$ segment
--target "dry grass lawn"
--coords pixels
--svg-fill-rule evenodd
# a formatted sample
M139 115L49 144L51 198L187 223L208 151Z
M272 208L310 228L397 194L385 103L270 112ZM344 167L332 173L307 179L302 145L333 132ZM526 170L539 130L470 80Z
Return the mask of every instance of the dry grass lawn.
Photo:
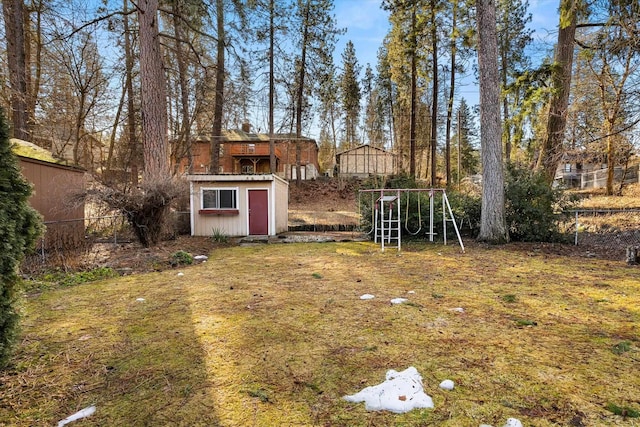
M640 361L640 271L621 262L558 256L504 247L471 246L463 255L455 245L408 244L399 255L394 249L381 253L378 244L352 243L281 244L216 249L206 263L179 270L133 275L70 287L58 287L28 297L24 303L23 337L12 366L0 374L0 426L50 426L78 410L95 403L96 414L71 425L95 426L477 426L483 423L501 427L509 416L520 419L525 426L640 426L640 376L637 371ZM366 412L363 405L345 402L342 397L381 382L387 369L401 370L414 365L423 377L426 393L433 397L435 408L398 415L385 412ZM456 382L454 391L441 391L437 385L446 378ZM408 297L407 304L390 305L393 297ZM376 295L374 300L359 300L364 293Z

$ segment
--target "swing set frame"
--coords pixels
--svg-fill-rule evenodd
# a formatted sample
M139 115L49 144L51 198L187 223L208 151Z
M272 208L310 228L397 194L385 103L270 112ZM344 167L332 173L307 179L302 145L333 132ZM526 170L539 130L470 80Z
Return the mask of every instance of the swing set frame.
M378 210L380 209L379 202L390 196L396 196L398 205L397 208L397 218L396 222L398 235L397 238L399 251L401 247L400 240L401 229L399 231L401 220L401 212L403 204L405 209L404 228L407 233L414 236L419 234L422 230L421 193L429 193L429 229L424 233L429 237L429 241L433 242L436 234L434 230L435 218L436 211L434 197L438 192L442 193L442 209L443 243L447 246L447 222L451 222L455 231L461 250L464 254L465 250L463 242L446 194L446 190L441 188L412 189L406 188L404 189L371 189L359 190L358 201L358 211L361 223L362 221L362 198L369 194L371 198L371 229L366 233L369 235L376 232L376 228L379 223L384 217L384 212L380 212L380 218ZM408 227L408 222L411 193L417 193L418 197L418 209L419 227L417 231L412 232ZM381 241L383 252L385 245L385 240L390 241L382 236Z

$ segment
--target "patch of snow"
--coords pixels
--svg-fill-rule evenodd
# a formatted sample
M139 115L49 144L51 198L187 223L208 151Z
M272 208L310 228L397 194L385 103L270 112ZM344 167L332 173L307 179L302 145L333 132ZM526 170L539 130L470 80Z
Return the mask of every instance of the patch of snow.
M390 300L391 304L401 304L409 300L405 298L395 298Z
M415 290L411 290L406 293L408 294L414 294L417 292Z
M441 382L439 386L441 389L448 390L453 390L455 385L454 386L454 382L452 380L446 379Z
M77 412L62 420L58 422L58 427L61 427L69 423L89 416L95 413L97 407L93 406L89 406Z
M204 255L196 255L195 257L194 255L194 260L201 260L203 261L208 259L208 256Z
M464 308L460 307L455 307L457 308L452 308L451 311L459 313L465 313L465 312Z
M362 300L369 300L375 298L375 296L371 294L364 294L360 296L361 301Z
M145 298L137 298L136 301L139 302L144 302L145 300Z
M350 402L365 402L365 410L372 411L387 410L396 413L405 413L417 408L434 408L432 398L425 393L422 384L422 378L415 367L410 367L405 370L400 372L393 370L386 371L386 380L382 383L374 386L370 386L353 395L344 396L344 399Z
M184 274L183 272L179 272L178 274L177 272L177 276L181 277L185 275Z

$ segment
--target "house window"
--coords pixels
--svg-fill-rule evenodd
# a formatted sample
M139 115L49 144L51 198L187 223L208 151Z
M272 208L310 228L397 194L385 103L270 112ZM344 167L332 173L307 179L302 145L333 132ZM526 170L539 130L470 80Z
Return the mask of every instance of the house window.
M245 174L253 174L254 172L254 170L253 165L243 165L242 168L242 173Z
M564 171L565 173L569 173L572 172L572 164L568 163L565 163L564 166Z
M238 204L237 202L238 190L234 188L232 189L213 189L207 188L202 190L202 209L237 209Z
M255 153L255 144L251 143L253 144L248 144L247 149L248 149L248 153Z

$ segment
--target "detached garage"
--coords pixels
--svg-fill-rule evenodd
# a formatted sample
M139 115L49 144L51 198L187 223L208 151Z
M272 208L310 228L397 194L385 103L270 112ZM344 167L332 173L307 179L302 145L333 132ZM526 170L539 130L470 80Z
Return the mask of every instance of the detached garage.
M190 212L191 236L211 236L215 234L222 234L232 237L252 235L274 235L288 231L288 182L273 174L257 175L197 175L186 176L190 184Z

